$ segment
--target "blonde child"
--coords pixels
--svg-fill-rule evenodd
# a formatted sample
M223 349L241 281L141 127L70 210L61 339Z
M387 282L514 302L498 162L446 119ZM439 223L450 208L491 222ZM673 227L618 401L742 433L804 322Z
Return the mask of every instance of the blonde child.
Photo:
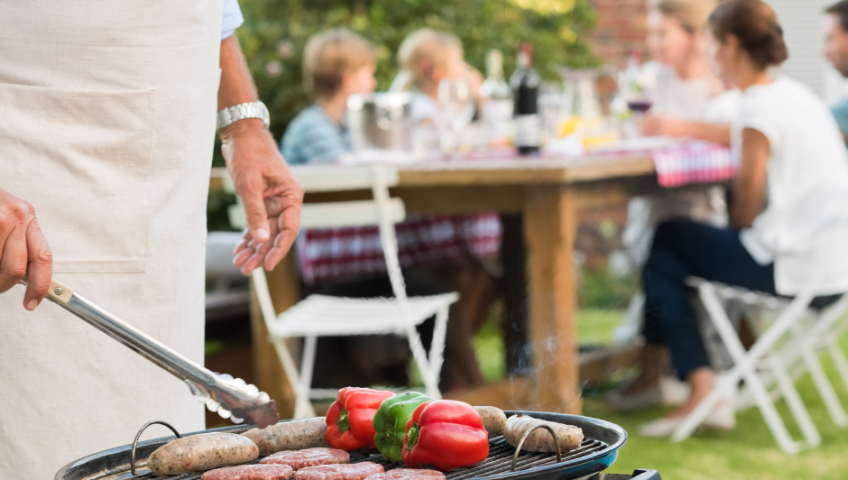
M479 90L483 79L479 72L465 63L461 41L454 34L423 28L409 35L399 47L398 60L403 73L401 77L410 84L418 94L414 97L412 105L412 118L417 121L426 120L437 122L439 115L438 94L440 83L445 79L453 81L465 80L470 96L476 103L479 99Z

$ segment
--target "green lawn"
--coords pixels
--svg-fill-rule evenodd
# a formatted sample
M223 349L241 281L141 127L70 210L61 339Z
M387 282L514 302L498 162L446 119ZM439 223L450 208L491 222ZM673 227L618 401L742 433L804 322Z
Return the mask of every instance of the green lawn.
M840 430L832 424L823 404L809 377L804 377L799 384L798 388L823 439L821 447L792 456L778 449L758 410L754 408L737 415L737 429L731 432L702 432L684 442L675 444L667 440L639 438L635 433L639 424L657 418L668 411L660 409L636 413L622 414L613 412L604 405L600 393L587 393L584 399L584 414L613 422L624 427L631 435L618 460L609 471L617 473L626 473L640 467L658 469L664 480L742 479L747 480L798 479L837 480L848 479L848 429ZM582 344L609 343L613 329L624 312L617 310L585 309L578 312L578 333ZM503 348L496 327L487 324L474 341L487 380L503 379ZM823 363L844 405L848 408L848 393L836 375L829 358L824 358ZM782 402L777 405L795 439L802 438ZM848 352L848 337L842 339L843 348Z

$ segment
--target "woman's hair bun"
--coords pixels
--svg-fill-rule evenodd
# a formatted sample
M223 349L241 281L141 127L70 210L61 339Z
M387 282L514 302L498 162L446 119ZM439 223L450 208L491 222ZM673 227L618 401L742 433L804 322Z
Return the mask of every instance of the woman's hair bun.
M771 6L761 0L729 0L719 5L711 14L709 20L709 25L713 35L719 41L725 41L728 35L732 35L738 39L741 48L746 52L757 67L764 68L782 64L788 57L788 52L783 35L783 31Z

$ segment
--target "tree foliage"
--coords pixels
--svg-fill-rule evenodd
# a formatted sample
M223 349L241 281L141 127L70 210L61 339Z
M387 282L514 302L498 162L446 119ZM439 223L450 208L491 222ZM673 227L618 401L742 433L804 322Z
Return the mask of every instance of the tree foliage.
M595 16L589 0L278 0L240 0L246 22L237 33L263 101L267 104L271 112L274 136L279 138L288 122L312 101L302 88L301 55L306 42L311 35L329 28L347 27L373 42L378 48L378 90L386 89L397 72L395 52L406 35L423 26L453 32L462 39L467 62L483 71L486 52L493 48L501 49L505 57L504 68L507 75L513 70L515 61L513 53L521 41L530 41L534 46L537 67L543 78L556 79L555 66L580 67L597 64L585 40L593 24Z

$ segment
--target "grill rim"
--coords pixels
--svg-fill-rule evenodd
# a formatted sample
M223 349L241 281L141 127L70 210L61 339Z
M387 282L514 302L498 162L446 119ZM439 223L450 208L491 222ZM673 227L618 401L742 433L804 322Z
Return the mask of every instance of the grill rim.
M521 480L535 478L573 478L602 471L612 465L618 457L618 451L627 441L628 433L620 426L605 420L589 417L558 413L517 410L504 410L507 417L522 414L545 420L576 425L583 429L585 437L603 442L607 447L582 457L527 470L508 471L484 477L488 480ZM53 480L69 480L76 477L67 477L78 469L87 469L79 478L86 478L116 468L102 467L92 471L91 467L123 453L128 458L130 453L131 443L109 449L83 457L69 463L57 471ZM157 448L177 438L172 435L139 442L137 446L137 460L144 460ZM215 432L242 433L255 427L251 425L233 425L182 434L183 437L199 434ZM472 477L467 480L477 479L481 477Z

